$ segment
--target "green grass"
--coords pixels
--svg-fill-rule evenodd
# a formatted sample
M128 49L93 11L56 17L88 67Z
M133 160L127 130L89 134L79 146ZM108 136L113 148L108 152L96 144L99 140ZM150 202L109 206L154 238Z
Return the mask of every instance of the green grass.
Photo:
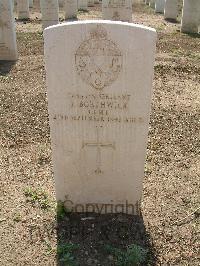
M50 255L51 253L55 251L55 249L53 249L50 242L46 240L44 240L44 243L46 247L47 251L46 250L46 255Z
M22 219L20 214L19 213L15 213L13 219L15 222L20 222Z
M39 189L33 189L29 187L25 189L24 194L26 198L26 201L30 203L34 206L40 206L42 209L46 209L50 208L50 201L49 201L47 193Z
M165 29L165 25L160 25L155 27L156 31L160 32L164 30Z
M58 245L57 250L58 258L60 262L67 266L74 266L78 265L73 254L74 252L79 246L71 243L64 243L66 244Z
M57 216L58 220L62 220L66 215L66 212L65 207L63 202L59 201L57 203Z
M57 204L57 219L60 220L61 220L70 213L70 210L67 209L62 201L58 201Z
M106 246L106 251L112 255L113 255L115 261L115 265L118 266L138 266L146 262L147 258L147 250L137 245L133 244L128 247L127 250L124 251L120 249L112 247L113 246L107 245Z
M200 60L200 53L196 52L186 51L182 49L176 49L172 50L173 55L177 56L178 57L188 57L192 59Z
M149 6L150 5L145 5L143 11L144 13L149 14L155 14L155 13L154 9Z

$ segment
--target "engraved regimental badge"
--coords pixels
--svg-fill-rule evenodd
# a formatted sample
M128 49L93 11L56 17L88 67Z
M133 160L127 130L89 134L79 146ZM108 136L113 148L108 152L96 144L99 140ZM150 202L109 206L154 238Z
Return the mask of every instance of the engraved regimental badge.
M89 85L97 90L101 90L105 87L110 85L117 79L122 68L122 54L117 44L112 41L108 39L108 35L105 29L100 25L96 26L90 33L90 37L81 43L75 54L75 63L77 72L81 79Z

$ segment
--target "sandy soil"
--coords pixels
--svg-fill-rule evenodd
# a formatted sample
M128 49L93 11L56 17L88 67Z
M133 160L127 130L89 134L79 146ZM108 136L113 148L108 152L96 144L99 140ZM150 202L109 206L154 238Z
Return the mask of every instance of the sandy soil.
M199 138L200 92L200 36L180 34L180 23L171 23L163 20L163 16L154 14L151 8L141 5L134 5L133 22L154 27L158 32L157 51L155 67L154 90L152 102L152 109L147 158L145 167L144 192L142 203L142 218L136 218L119 215L115 216L97 217L93 214L91 219L85 219L84 215L67 215L57 221L54 184L52 170L44 68L43 55L43 42L38 4L31 12L31 21L25 22L17 21L17 37L19 53L19 60L15 64L0 62L1 116L1 165L0 194L0 265L76 265L71 262L67 264L61 261L60 246L64 243L71 243L80 245L73 253L78 265L117 265L115 258L104 249L105 243L124 250L129 244L136 243L149 251L147 261L142 265L200 265L197 258L199 245L198 239L199 229L199 194L200 158L199 154L200 146ZM100 6L97 5L87 13L79 12L78 19L97 19L101 18ZM62 22L63 14L61 9L60 16ZM80 229L85 228L85 235ZM69 228L73 229L69 235ZM125 228L124 232L118 231Z

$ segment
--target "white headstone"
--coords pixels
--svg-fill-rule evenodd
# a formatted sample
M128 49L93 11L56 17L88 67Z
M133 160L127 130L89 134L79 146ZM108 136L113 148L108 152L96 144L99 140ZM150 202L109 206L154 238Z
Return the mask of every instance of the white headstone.
M29 19L30 15L29 14L29 0L17 0L17 5L18 19Z
M29 8L33 8L33 0L29 0Z
M164 13L165 1L166 0L155 0L155 12L158 13Z
M63 7L64 5L64 1L66 0L58 0L59 7Z
M1 0L0 3L0 60L17 60L18 56L16 41L16 35L14 23L13 8L12 0Z
M11 1L12 5L12 9L14 10L15 4L14 0Z
M89 7L93 7L94 5L94 0L88 0L88 5Z
M78 9L80 10L87 11L88 9L88 0L78 0Z
M182 32L191 33L199 33L200 31L200 0L184 0L183 5L183 9L181 26L181 30Z
M78 6L77 5L77 0L64 0L64 7L65 15L65 19L68 19L77 17Z
M110 20L120 21L124 21L131 22L132 20L132 0L102 0L102 11L103 19Z
M149 2L149 6L152 8L155 8L155 0L150 0Z
M165 0L165 4L164 15L165 19L171 19L176 20L178 15L178 0Z
M50 122L54 173L56 185L56 192L57 200L65 201L67 197L74 205L91 203L95 207L94 211L98 212L98 208L107 204L111 204L115 207L120 204L126 205L126 203L134 205L140 200L142 193L142 187L149 121L156 35L155 30L130 23L116 22L96 20L90 21L66 23L48 28L44 31L45 49L45 58L47 78L49 116ZM133 210L128 209L129 213Z
M58 24L59 22L59 11L58 0L40 0L40 6L42 15L42 19L43 29L52 25Z

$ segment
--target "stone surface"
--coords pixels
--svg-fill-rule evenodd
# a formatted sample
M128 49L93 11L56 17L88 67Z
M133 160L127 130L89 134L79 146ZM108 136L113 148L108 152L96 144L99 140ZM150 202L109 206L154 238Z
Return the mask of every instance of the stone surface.
M178 0L165 0L165 4L164 15L165 19L171 19L176 20L178 15Z
M155 0L155 12L158 13L164 13L165 1L166 0Z
M102 0L102 13L103 19L110 20L120 21L124 21L131 22L132 20L132 0Z
M13 9L13 5L12 0L1 0L0 3L0 60L17 60L18 56L16 41L16 35L14 23Z
M78 0L78 9L81 10L87 11L88 9L88 0Z
M78 6L77 5L77 0L64 0L64 7L65 15L65 19L68 19L77 17Z
M80 22L66 23L48 28L44 31L45 49L45 58L47 77L48 103L55 182L57 200L65 201L65 204L73 205L75 211L86 211L83 207L90 203L94 207L94 211L98 212L100 208L106 204L121 205L118 209L119 213L130 204L137 206L142 194L142 186L149 120L156 36L156 30L130 23L103 21L99 20ZM133 206L129 206L127 212L133 213ZM110 208L106 212L113 212ZM77 204L81 204L78 209Z
M17 7L18 19L29 19L30 14L29 13L29 0L17 0Z
M45 29L45 28L59 23L59 11L58 0L40 0L40 6L42 15L42 19L43 29Z
M182 32L191 33L199 33L200 31L200 0L184 0L183 5L182 19L181 26L181 30Z

